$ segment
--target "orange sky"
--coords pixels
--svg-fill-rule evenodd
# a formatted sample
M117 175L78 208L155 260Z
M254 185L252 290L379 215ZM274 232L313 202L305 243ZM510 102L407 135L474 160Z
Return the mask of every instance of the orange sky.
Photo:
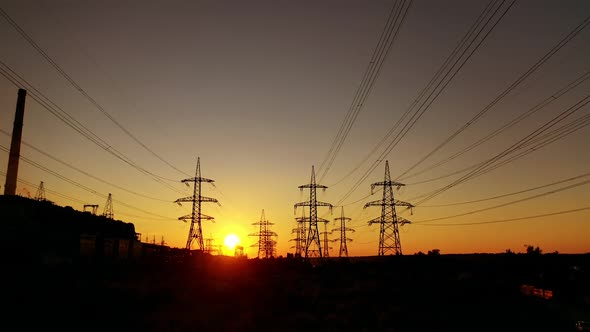
M175 219L190 212L189 204L178 205L171 202L192 192L180 180L193 176L197 157L201 158L202 176L215 180L215 186L204 184L203 195L217 198L222 205L205 204L202 212L215 217L215 223L203 222L203 237L222 240L228 233L236 233L250 258L256 254L254 237L262 208L278 234L278 255L293 252L294 204L308 198L297 187L309 182L312 164L319 169L341 127L387 21L393 1L213 2L146 3L137 1L89 3L1 1L0 8L101 107L102 111L62 76L1 16L0 21L0 69L20 76L19 84L29 90L24 121L22 156L87 188L82 188L21 160L19 194L34 193L39 182L44 181L48 200L82 210L83 204L99 204L101 213L109 193L113 193L115 218L134 223L138 233L183 248L189 225ZM318 193L319 200L344 207L354 229L349 255L376 255L378 244L378 225L367 226L367 221L379 216L379 208L362 209L365 202L380 199L380 192L370 197L370 183L383 181L384 159L389 160L392 178L407 184L395 193L397 199L418 203L420 196L452 183L468 172L440 178L497 155L589 95L590 83L585 81L534 114L485 143L443 165L428 169L534 107L589 70L590 28L585 28L478 120L410 172L403 174L494 100L574 28L586 19L590 3L578 1L518 1L412 128L348 197L339 203L384 149L366 157L403 115L444 62L486 5L487 1L413 2L368 96L326 176L317 175L328 189ZM589 206L590 186L583 185L487 211L425 223L421 221L466 213L519 200L589 180L587 176L515 195L466 204L436 207L504 195L588 174L590 131L585 127L504 166L454 187L401 215L417 223L403 226L400 232L404 255L438 248L444 253L523 251L525 243L539 246L547 252L589 253L590 210L501 223L455 226L447 224L495 221L580 209ZM32 98L35 89L114 149L159 178L144 174L86 139ZM0 75L0 146L9 148L18 87ZM0 184L4 186L8 153L0 148ZM585 105L552 129L589 114L590 108ZM341 215L338 207L332 215L323 207L318 215L331 220ZM148 151L121 129L122 127L153 152ZM339 252L335 241L331 254Z

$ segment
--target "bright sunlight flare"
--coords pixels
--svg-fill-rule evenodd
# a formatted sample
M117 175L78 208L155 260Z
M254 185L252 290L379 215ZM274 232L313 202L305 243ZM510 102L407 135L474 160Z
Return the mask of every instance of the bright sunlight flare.
M240 243L240 240L238 236L234 234L229 234L225 237L224 241L224 245L230 250L232 250L234 249L236 245Z

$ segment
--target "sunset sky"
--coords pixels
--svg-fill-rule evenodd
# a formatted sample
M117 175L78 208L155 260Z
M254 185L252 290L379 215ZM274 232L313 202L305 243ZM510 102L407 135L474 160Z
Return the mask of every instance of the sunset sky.
M23 129L18 194L35 196L36 186L43 180L48 200L83 211L83 204L98 204L101 214L108 194L112 192L115 218L132 223L142 236L176 247L184 247L190 225L176 219L190 212L190 205L172 202L193 192L179 181L194 175L197 156L201 161L202 176L215 180L215 186L203 184L203 195L219 199L221 206L205 203L202 212L215 217L215 223L203 221L203 236L223 243L224 236L235 232L249 257L256 256L255 238L247 235L256 232L262 209L278 236L278 255L294 252L291 231L296 226L293 205L309 198L296 187L310 182L312 164L327 191L318 193L318 200L336 205L332 215L323 207L318 215L329 220L339 217L341 204L354 232L348 253L353 256L377 255L379 226L366 223L380 214L379 208L363 208L364 203L381 198L381 191L370 196L372 182L383 181L385 160L389 161L392 179L405 183L394 197L416 204L413 213L400 208L397 212L414 223L400 227L404 255L438 248L443 253L524 251L524 244L538 246L545 252L581 253L590 251L590 171L590 107L587 103L590 87L590 0L548 1L362 1L64 1L0 0L0 183L3 193L18 86L28 90ZM474 169L463 170L497 156L510 162L464 182L455 182ZM378 54L380 37L388 27L388 17L401 7L393 38ZM492 138L456 157L452 156L523 114L530 114ZM101 141L97 145L58 118L61 111ZM501 153L529 136L537 140L504 157ZM487 7L479 33L467 33ZM465 36L474 40L471 46L452 52ZM449 185L453 186L431 197L427 194ZM338 255L338 242L333 242L331 255ZM340 144L327 171L335 143ZM53 103L52 113L40 103ZM108 151L117 151L127 163ZM408 128L413 113L417 120ZM329 230L340 226L330 222Z

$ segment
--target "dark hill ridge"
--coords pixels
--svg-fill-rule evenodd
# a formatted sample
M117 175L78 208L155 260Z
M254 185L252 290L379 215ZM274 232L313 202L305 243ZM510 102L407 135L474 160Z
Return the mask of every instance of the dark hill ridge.
M96 215L86 212L77 211L70 207L63 207L56 205L49 201L39 201L19 196L0 196L1 225L0 229L3 235L2 248L2 255L5 261L24 263L33 263L38 262L48 256L70 259L78 256L81 237L88 236L99 241L106 238L114 238L131 240L135 239L135 228L133 224Z

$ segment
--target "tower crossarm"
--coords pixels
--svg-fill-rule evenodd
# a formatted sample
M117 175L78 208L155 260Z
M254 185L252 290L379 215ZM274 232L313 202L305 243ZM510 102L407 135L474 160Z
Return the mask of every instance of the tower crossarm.
M275 224L268 221L260 221L258 222L252 223L252 225L273 225Z
M394 205L399 206L404 206L409 209L410 209L410 212L413 213L412 208L415 206L412 204L404 201L396 200L394 201Z
M411 221L408 220L400 216L397 216L398 223L403 226L403 225L407 224L411 224Z
M178 218L178 220L182 220L186 222L188 220L192 220L192 215L186 215ZM214 220L214 217L202 214L200 219L205 220Z
M307 184L299 186L297 187L301 190L306 189L322 189L324 190L328 188L327 186L319 184L315 184L314 183L310 184Z
M368 221L368 225L371 225L377 223L382 223L382 219L381 217L377 217Z
M355 232L355 229L350 228L346 227L344 229L346 232ZM340 228L335 228L330 231L332 232L337 231L341 231L342 229L343 228L338 227Z
M363 208L366 208L370 206L382 206L386 203L383 202L383 200L374 200L376 201L367 202L364 206Z
M404 206L410 209L411 209L415 206L413 204L403 201L399 200L395 200L393 204L385 202L382 200L377 200L369 202L368 202L364 205L364 209L370 206L388 206L392 205L399 206Z
M181 198L174 201L174 203L187 202L211 202L219 204L218 200L217 199L203 196L197 197L192 196L188 196L188 197Z
M297 222L309 222L310 220L310 218L308 217L298 217L296 218L295 218Z
M397 187L397 189L398 189L403 186L405 186L405 184L393 181L380 181L382 182L378 182L371 184L371 194L374 194L374 190L377 186L381 186L385 187L390 186Z
M189 178L181 180L182 183L189 183L199 182L203 183L204 182L210 183L214 182L214 180L206 178L200 177L191 177L193 178Z
M294 213L296 213L297 209L297 207L312 206L312 202L308 201L304 201L306 202L301 202L294 204ZM321 202L317 201L315 205L318 206L326 206L330 208L330 212L332 212L333 205L329 203ZM298 219L300 218L295 218ZM319 222L319 217L318 220Z
M263 237L267 236L269 237L273 236L277 236L279 235L275 232L271 231L262 231L260 232L255 233L251 233L247 236L263 236Z

